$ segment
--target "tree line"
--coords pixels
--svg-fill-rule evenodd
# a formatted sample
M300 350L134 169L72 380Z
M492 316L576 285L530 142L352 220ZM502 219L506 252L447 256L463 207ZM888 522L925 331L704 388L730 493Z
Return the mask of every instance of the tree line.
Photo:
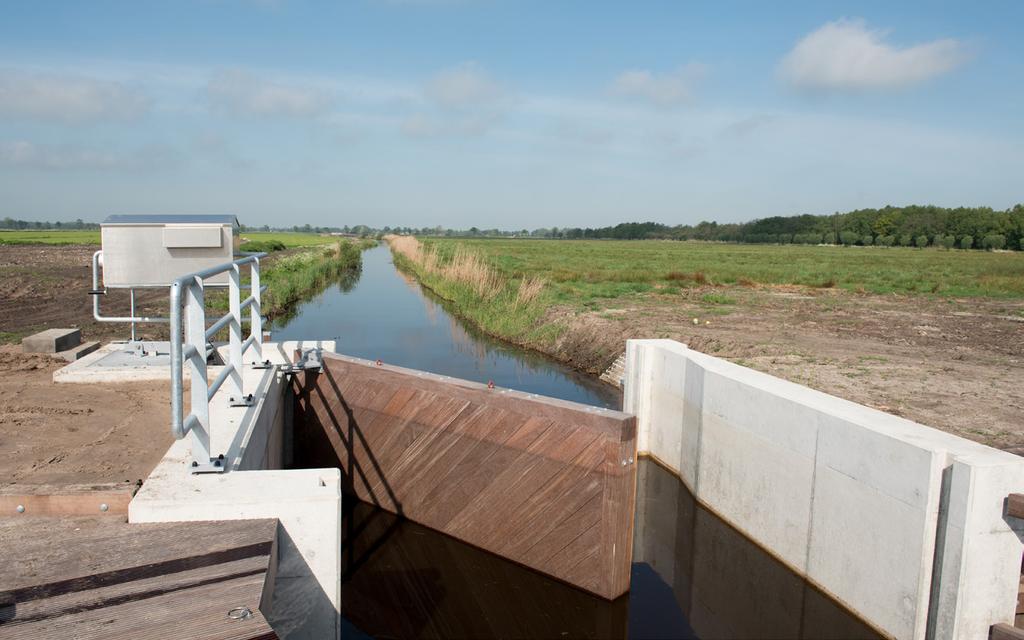
M827 215L774 216L743 223L721 223L705 221L695 225L667 225L653 222L623 223L611 227L551 229L546 237L569 238L647 239L699 240L750 243L787 244L826 244L961 248L1022 250L1024 238L1024 204L1019 204L1001 212L987 207L969 207L947 208L932 206L918 206L871 208Z
M654 222L628 222L606 227L537 228L532 230L482 229L474 226L467 229L453 229L440 226L418 227L401 226L380 228L366 225L314 226L309 224L280 227L242 225L242 231L288 231L312 233L342 233L366 237L390 233L425 236L464 237L521 237L563 239L659 239L771 244L823 244L958 248L967 249L1003 249L1024 250L1024 204L1000 211L987 207L966 207L948 208L926 205L861 209L824 215L773 216L740 223L723 223L704 221L694 225L670 225ZM95 229L100 225L79 220L64 223L15 220L9 217L0 220L0 229Z

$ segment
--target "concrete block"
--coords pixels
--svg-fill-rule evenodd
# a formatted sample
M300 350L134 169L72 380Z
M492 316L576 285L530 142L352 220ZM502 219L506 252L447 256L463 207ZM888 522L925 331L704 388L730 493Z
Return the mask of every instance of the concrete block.
M81 329L62 329L56 328L46 330L23 339L22 343L23 351L27 353L56 353L73 348L81 343Z
M64 351L59 352L59 355L65 360L69 362L74 362L98 350L100 346L100 342L96 341L90 341Z

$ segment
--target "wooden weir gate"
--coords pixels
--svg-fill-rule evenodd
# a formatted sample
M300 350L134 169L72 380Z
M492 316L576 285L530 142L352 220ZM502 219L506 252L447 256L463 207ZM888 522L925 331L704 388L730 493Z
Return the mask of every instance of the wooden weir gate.
M629 591L636 481L636 419L628 414L326 353L321 370L308 369L295 375L294 448L303 453L305 466L341 468L343 490L384 509L610 600Z

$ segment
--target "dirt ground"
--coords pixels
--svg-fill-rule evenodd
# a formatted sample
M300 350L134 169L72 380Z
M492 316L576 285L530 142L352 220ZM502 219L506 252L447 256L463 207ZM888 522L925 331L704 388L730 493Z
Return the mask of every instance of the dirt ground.
M685 290L681 294L645 296L610 302L606 308L582 313L553 309L573 326L559 346L559 357L575 360L579 367L598 370L617 355L625 338L672 338L698 350L989 445L1024 454L1024 302L991 300L946 300L917 296L869 295L840 290L797 287L708 287Z
M89 245L56 246L46 245L0 245L0 342L19 342L22 337L53 327L78 327L82 329L83 341L96 340L127 339L129 329L127 325L96 322L92 317L91 276L91 258L98 247ZM139 290L136 301L139 311L152 315L167 316L167 289ZM127 292L112 290L101 299L102 312L107 316L128 315L129 299ZM139 325L140 337L155 339L166 338L166 327L162 325Z
M52 372L67 363L46 355L21 353L20 346L0 344L0 483L64 485L134 481L146 478L171 444L168 386L167 382L145 382L113 385L99 384L56 384L52 382Z

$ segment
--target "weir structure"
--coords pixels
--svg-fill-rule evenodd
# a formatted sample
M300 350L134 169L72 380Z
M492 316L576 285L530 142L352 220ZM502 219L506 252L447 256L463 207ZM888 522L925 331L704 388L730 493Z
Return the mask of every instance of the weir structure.
M696 352L670 340L629 340L624 366L624 413L337 355L334 341L263 342L257 257L248 257L177 276L170 286L170 357L159 366L171 383L173 445L127 505L128 522L139 527L95 538L83 552L96 553L105 538L139 555L119 555L90 575L18 576L16 588L0 588L0 634L11 628L28 637L74 624L82 637L106 637L107 621L134 602L144 611L155 589L170 599L158 601L196 614L187 628L190 637L337 638L341 636L342 502L345 493L599 596L613 600L629 590L633 561L647 563L669 582L690 568L677 562L676 547L715 551L683 510L656 514L676 534L676 544L633 546L638 455L649 456L681 479L697 501L808 581L855 613L883 637L920 640L1013 637L1024 543L1024 459ZM791 590L776 594L795 638L815 627L815 608L795 583ZM229 313L207 326L204 287L226 273ZM722 627L702 627L701 595L682 588L674 596L699 636ZM219 603L244 592L244 601L230 609L252 625L225 625ZM172 637L181 629L171 615L161 617L160 634ZM249 296L243 301L240 267L253 265ZM28 546L29 566L47 555L47 545ZM85 369L110 353L97 352L69 366ZM243 309L250 308L251 336L242 341ZM175 548L155 549L160 535L173 537ZM190 379L189 414L182 399L186 374ZM229 331L227 344L209 344L221 329ZM187 234L171 234L170 244L196 240ZM110 370L86 380L114 381ZM125 370L120 380L136 379L138 370Z

